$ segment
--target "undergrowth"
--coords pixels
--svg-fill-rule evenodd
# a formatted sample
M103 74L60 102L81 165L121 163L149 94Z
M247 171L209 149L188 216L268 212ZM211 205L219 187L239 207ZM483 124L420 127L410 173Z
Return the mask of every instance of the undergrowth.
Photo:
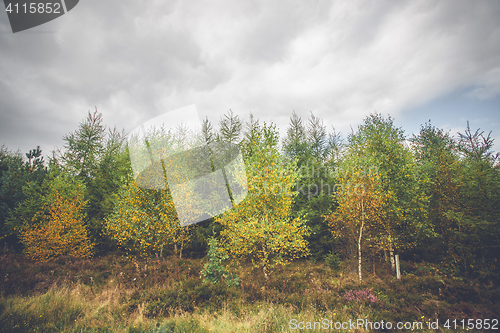
M328 265L303 260L275 269L267 285L260 271L253 270L250 264L238 270L239 286L204 282L200 273L205 262L200 259L184 259L170 258L149 260L129 259L117 255L90 259L61 258L50 263L33 263L13 254L5 254L0 257L0 332L290 332L292 319L303 323L327 320L343 322L363 318L373 321L424 322L429 319L496 318L499 312L500 289L493 285L482 285L444 275L438 271L409 263L405 264L402 279L396 281L387 265L380 263L375 274L367 274L363 282L359 283L355 272L348 270L349 265ZM359 328L359 332L370 331Z

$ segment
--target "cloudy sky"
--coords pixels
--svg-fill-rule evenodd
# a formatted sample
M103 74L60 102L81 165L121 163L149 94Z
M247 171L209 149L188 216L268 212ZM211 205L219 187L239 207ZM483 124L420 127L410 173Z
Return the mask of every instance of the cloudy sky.
M228 109L246 119L251 112L262 121L274 121L284 133L292 111L305 118L312 112L345 136L373 111L392 116L408 137L418 132L421 125L430 119L432 124L452 132L463 131L468 120L473 129L481 128L496 138L495 150L500 151L500 1L352 1L242 1L82 0L71 12L44 25L13 34L6 13L0 12L0 144L24 153L40 144L45 154L63 145L63 135L75 130L88 111L97 108L107 124L129 132L142 123L165 112L195 103L201 117L208 116L215 124Z

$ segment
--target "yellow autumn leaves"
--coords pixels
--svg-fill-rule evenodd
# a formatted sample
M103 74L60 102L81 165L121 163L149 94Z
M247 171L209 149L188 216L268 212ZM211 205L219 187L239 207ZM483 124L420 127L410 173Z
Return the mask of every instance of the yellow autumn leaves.
M20 231L19 236L21 242L25 247L25 254L28 258L39 261L46 261L61 255L77 257L91 257L93 245L90 241L85 227L83 221L82 209L85 204L82 198L82 194L78 192L71 197L65 198L57 190L54 199L48 210L48 213L43 217L41 222L31 226L26 226Z
M136 251L144 255L154 252L160 251L166 246L173 244L183 244L189 241L189 233L186 227L183 228L179 225L175 208L173 201L169 192L164 190L146 190L139 188L135 182L132 182L122 193L113 213L106 218L106 232L121 246L127 249Z
M291 207L295 193L293 188L297 175L292 165L286 166L275 146L266 145L265 132L254 148L253 153L247 160L247 173L249 194L242 202L216 219L224 228L221 232L221 246L224 250L235 263L241 260L249 259L258 267L262 269L267 280L273 266L286 263L291 260L307 255L309 251L305 237L310 233L304 221L299 218L291 219Z

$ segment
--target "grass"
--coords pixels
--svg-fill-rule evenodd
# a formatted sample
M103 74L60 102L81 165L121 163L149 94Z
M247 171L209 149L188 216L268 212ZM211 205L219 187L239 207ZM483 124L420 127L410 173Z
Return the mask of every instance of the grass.
M200 274L204 261L200 259L133 260L113 255L90 259L63 258L47 263L33 263L13 254L0 255L0 332L291 332L291 323L323 323L325 319L340 322L365 318L371 321L413 322L439 319L496 318L500 312L500 290L497 286L469 283L442 275L437 271L406 263L404 276L398 282L384 264L379 264L376 276L367 272L365 280L359 284L356 274L348 269L332 269L324 264L301 260L275 270L267 286L261 273L248 265L237 270L242 282L237 288L203 283ZM376 301L365 298L368 293L376 296ZM359 333L373 331L368 329L358 329Z

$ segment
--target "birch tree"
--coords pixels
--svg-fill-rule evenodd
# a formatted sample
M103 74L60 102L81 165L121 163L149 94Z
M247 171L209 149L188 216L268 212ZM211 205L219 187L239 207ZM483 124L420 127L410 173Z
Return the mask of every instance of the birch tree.
M379 114L370 114L358 128L358 132L349 136L349 147L357 152L357 156L363 156L370 159L372 165L376 167L380 177L381 188L385 197L385 201L383 224L383 231L378 234L375 239L379 247L385 251L388 250L392 269L395 269L394 253L398 249L407 249L415 247L421 240L427 237L432 237L434 233L432 225L426 218L428 197L425 192L425 185L429 181L426 175L420 171L413 155L406 143L403 130L394 126L392 117L385 118Z
M252 154L245 160L248 183L248 194L244 200L234 208L219 216L216 220L223 228L221 235L221 247L235 264L241 260L250 259L255 267L261 269L267 282L273 267L308 254L308 247L304 237L309 234L303 220L299 218L294 219L290 218L291 208L294 193L292 189L297 175L294 167L287 164L277 150L278 134L274 126L263 125L254 130Z
M335 237L340 237L341 234L350 234L352 243L356 243L358 259L358 273L359 281L362 282L362 263L363 257L362 253L364 239L373 241L373 236L380 228L383 223L383 217L385 201L382 189L380 175L370 169L371 164L369 160L358 155L353 150L344 160L341 166L343 171L338 179L340 188L336 195L336 199L338 206L334 213L328 214L325 218L329 225Z
M130 251L138 252L142 255L146 255L155 252L163 253L167 246L173 246L174 253L178 253L181 258L184 245L189 241L189 227L181 227L178 220L174 204L169 191L165 190L148 190L139 188L134 181L128 187L121 192L120 197L113 213L106 218L106 231L119 245Z

